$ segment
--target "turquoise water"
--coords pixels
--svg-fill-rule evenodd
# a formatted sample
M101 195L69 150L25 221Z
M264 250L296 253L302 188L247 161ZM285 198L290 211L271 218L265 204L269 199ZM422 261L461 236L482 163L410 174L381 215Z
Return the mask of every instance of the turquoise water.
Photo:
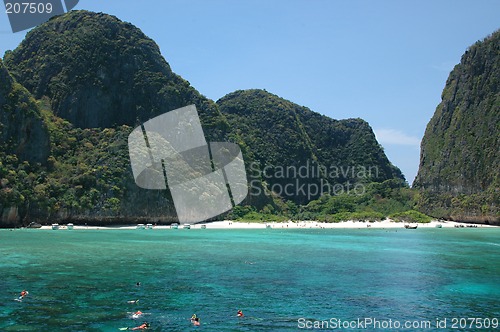
M329 320L335 318L348 321L360 318L430 321L434 324L437 318L450 320L455 317L500 318L500 229L477 229L353 230L344 229L256 230L41 230L0 230L0 331L116 331L120 328L140 325L145 320L151 322L153 331L299 331L299 319L304 318L310 322ZM201 319L201 327L192 327L188 319L195 312ZM129 313L138 310L146 313L143 319L131 320ZM21 302L13 301L24 288L31 294ZM239 308L246 316L239 320L235 314ZM141 299L138 304L128 304L127 300Z

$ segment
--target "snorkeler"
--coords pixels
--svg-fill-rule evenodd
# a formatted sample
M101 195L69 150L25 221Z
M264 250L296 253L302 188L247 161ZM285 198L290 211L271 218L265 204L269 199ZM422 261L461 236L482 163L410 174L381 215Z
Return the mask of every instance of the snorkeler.
M198 318L196 314L193 314L190 320L193 325L198 326L200 325L200 321L199 316Z
M20 294L18 298L18 300L22 300L23 298L29 294L29 292L25 290L23 290Z
M147 322L144 323L139 326L133 328L129 328L129 330L144 330L149 328L150 326L151 325Z
M244 317L244 315L242 311L240 310L238 310L237 313L237 317Z

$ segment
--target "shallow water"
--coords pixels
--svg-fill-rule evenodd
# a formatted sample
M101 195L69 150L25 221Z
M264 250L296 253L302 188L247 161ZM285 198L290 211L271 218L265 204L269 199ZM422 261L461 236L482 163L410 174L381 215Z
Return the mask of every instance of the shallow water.
M448 318L448 331L453 317L500 318L500 229L366 229L311 229L289 230L266 229L246 230L164 230L0 230L0 331L116 331L120 328L140 325L145 320L151 322L153 331L281 331L298 330L300 319L304 318L311 323L336 318L345 321L368 318L397 321L430 321L434 330L436 319ZM201 319L201 327L192 327L188 319L195 312ZM131 320L130 313L137 310L145 311L144 319ZM24 288L30 293L22 302L13 301ZM239 308L246 316L239 320L235 314ZM127 300L140 299L139 304L128 304Z

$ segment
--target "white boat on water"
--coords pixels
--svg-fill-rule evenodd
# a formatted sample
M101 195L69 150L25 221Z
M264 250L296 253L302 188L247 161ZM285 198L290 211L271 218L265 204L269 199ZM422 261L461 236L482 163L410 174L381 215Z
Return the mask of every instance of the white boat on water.
M148 229L153 229L153 225L149 223L146 225L147 230Z
M72 223L68 223L67 225L67 229L70 230L72 230L74 228L74 224Z
M207 227L207 225L206 224L202 224L201 227L201 229L206 229Z
M58 230L60 228L59 224L56 223L51 225L53 231L54 230Z
M171 229L178 229L178 225L179 227L178 223L172 223L170 226Z
M184 224L183 227L185 229L190 229L191 227L191 225L189 224Z
M136 229L145 229L145 225L143 224L137 224Z
M436 227L437 228L441 228L444 226L441 224L436 224L435 228Z

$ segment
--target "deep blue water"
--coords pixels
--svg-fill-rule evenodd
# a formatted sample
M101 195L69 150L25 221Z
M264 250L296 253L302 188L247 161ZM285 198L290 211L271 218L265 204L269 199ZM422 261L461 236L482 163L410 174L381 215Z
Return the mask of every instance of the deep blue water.
M452 318L500 318L500 229L447 229L387 230L379 229L221 230L24 230L0 230L0 331L117 331L121 327L134 327L147 320L155 331L299 331L299 319L312 323L336 318L345 321L369 318L398 321L430 321L434 330L436 319L448 318L448 330L458 331L450 326ZM201 318L201 327L193 327L188 320L194 312ZM145 312L144 318L133 320L127 314L137 310ZM30 293L22 302L13 301L24 288ZM244 310L245 316L242 320L235 316L238 309ZM139 304L128 304L127 300L140 299Z

